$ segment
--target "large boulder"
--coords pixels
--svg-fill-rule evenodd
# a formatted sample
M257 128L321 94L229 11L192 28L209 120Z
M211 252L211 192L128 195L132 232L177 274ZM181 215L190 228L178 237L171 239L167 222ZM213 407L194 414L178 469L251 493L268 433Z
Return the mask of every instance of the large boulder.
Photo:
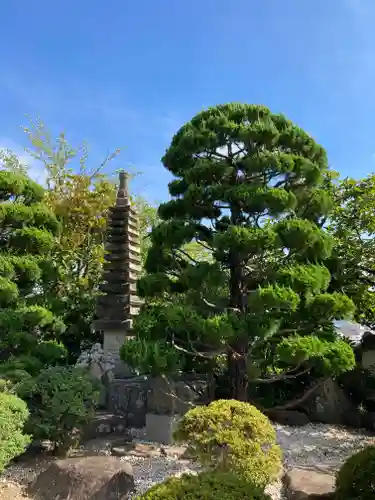
M334 499L335 483L335 478L334 474L316 471L300 468L293 468L286 473L284 477L284 484L287 500L325 500Z
M129 493L133 491L135 486L132 465L115 457L98 456L78 458L70 458L53 462L45 471L41 473L29 487L27 493L35 500L114 500L124 500L128 498Z
M161 377L149 378L149 387L147 397L147 412L159 415L183 415L194 406L202 404L207 404L210 400L210 392L212 389L207 380L192 377L188 377L178 380L171 380Z
M345 425L348 413L352 413L355 409L354 405L349 399L336 381L332 379L328 379L312 393L311 397L304 403L304 409L311 421L319 422L327 424L338 425Z
M375 432L375 412L363 412L361 416L361 428L365 429L371 432Z

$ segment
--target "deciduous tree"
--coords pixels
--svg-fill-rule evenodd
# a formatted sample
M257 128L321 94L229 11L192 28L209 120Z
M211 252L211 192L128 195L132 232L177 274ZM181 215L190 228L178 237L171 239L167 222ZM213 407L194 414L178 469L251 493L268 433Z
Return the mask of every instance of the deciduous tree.
M342 291L352 298L356 306L355 319L360 323L375 330L375 175L372 174L363 179L357 180L347 178L338 184L335 191L336 202L329 223L329 230L335 239L335 245L333 254L327 263L333 276L329 287L333 291Z
M108 210L114 204L116 193L116 186L112 178L103 172L119 154L120 150L108 155L98 167L93 168L89 166L89 154L86 146L72 147L62 133L55 140L41 121L37 121L25 129L30 143L29 154L44 167L46 174L46 203L56 215L61 225L61 230L57 244L54 249L55 274L45 286L45 300L51 304L51 308L63 317L66 325L64 341L73 359L78 355L82 347L101 340L99 332L92 332L91 325L95 311L95 306L99 290L98 286L102 277L102 266L104 255L104 244ZM156 208L140 198L134 197L133 201L138 209L141 231L142 255L144 259L149 245L148 235L150 227L156 220Z

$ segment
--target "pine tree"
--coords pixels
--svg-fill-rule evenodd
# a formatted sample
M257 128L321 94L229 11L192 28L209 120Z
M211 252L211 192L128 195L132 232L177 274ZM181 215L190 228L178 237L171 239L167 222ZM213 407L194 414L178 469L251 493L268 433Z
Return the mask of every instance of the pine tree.
M51 269L50 253L55 243L55 236L59 230L59 224L54 214L43 203L44 189L25 175L22 171L15 171L0 170L0 337L0 357L1 361L30 356L40 341L54 338L63 328L62 322L40 304L43 300L43 283Z
M163 164L176 178L168 185L172 199L158 207L162 222L151 232L152 243L146 262L147 275L139 281L139 294L149 299L182 296L193 291L210 312L203 313L193 302L163 309L159 300L152 325L141 313L135 330L142 335L140 324L145 328L143 335L154 341L151 333L157 331L162 338L181 352L197 352L195 345L209 345L226 349L233 398L245 401L248 396L248 364L253 358L274 368L265 381L279 380L283 377L298 376L315 367L324 377L350 369L354 364L353 352L349 346L338 339L333 326L333 320L351 316L354 308L352 301L340 293L329 294L330 273L323 263L331 254L333 240L322 227L332 207L329 188L331 176L325 151L305 132L281 115L272 114L266 107L235 103L214 107L200 113L178 131L162 160ZM191 242L197 243L213 257L209 260L197 261L183 249ZM211 299L216 286L220 286L220 300L216 303ZM165 321L165 327L155 329L161 321ZM205 293L212 293L209 301Z

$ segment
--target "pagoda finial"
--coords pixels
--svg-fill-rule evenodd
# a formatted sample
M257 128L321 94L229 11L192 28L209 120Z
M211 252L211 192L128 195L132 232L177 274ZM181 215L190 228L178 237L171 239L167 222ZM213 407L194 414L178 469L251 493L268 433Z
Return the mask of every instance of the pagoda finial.
M128 181L129 175L128 173L124 171L120 171L119 174L119 186L117 194L116 205L119 206L123 206L130 205L130 198L129 194Z

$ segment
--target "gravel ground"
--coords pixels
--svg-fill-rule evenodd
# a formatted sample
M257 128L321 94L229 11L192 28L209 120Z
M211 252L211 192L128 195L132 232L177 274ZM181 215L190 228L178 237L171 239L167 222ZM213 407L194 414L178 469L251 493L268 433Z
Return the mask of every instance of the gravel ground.
M375 442L375 436L352 430L320 424L310 424L303 427L291 427L276 425L277 439L284 452L284 464L286 468L297 466L311 467L316 470L336 470L346 458L364 446ZM132 463L133 467L137 490L137 494L146 490L152 485L162 481L169 476L182 474L186 472L196 473L197 466L187 460L178 459L171 457L153 456L149 458L131 457L123 458ZM33 461L15 464L8 468L1 479L0 488L0 500L25 500L19 488L33 480L39 472L47 467L51 460L41 459L34 459ZM83 450L85 454L110 454L108 442L101 440L88 445ZM273 500L283 500L281 480L269 486L267 490Z

